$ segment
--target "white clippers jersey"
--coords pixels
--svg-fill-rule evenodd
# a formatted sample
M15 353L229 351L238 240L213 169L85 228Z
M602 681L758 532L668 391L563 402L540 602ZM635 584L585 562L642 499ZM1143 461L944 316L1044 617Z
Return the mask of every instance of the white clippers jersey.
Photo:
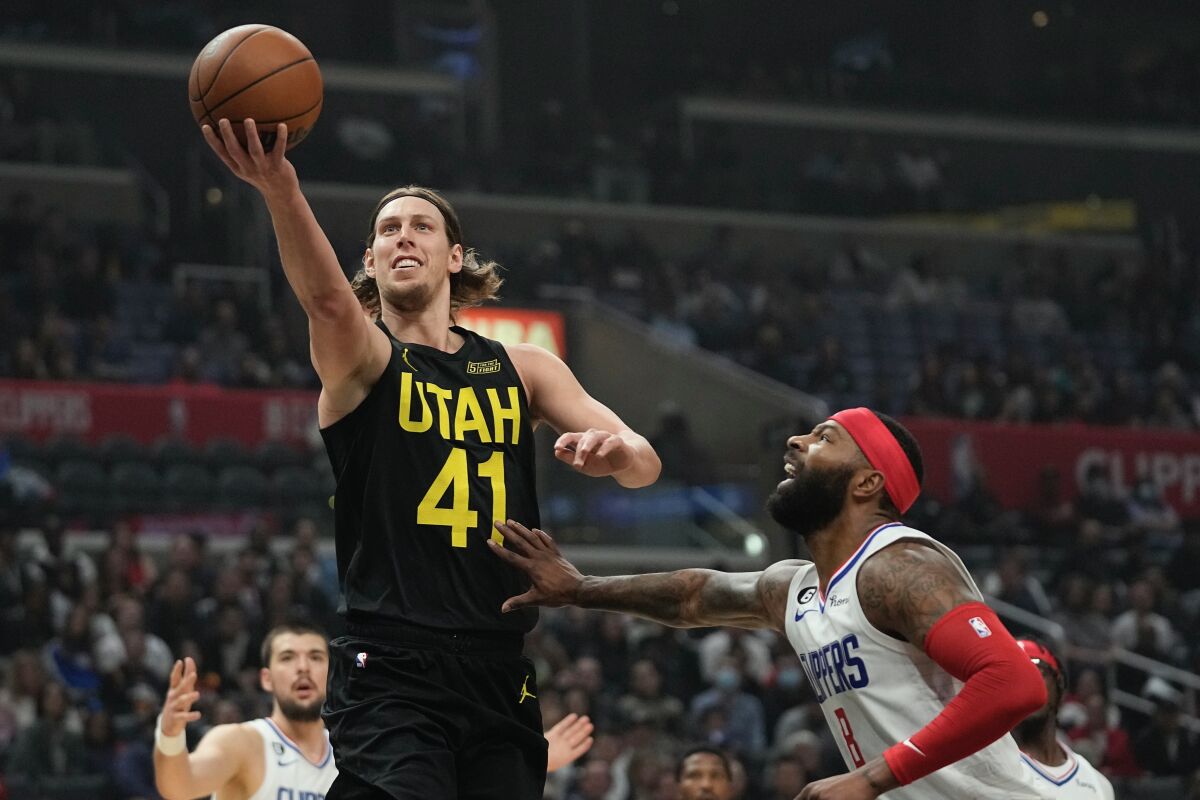
M1085 759L1074 752L1061 740L1059 743L1067 757L1065 763L1054 767L1048 766L1022 752L1021 758L1033 783L1050 788L1053 797L1062 800L1114 800L1114 790L1109 780Z
M811 684L847 766L852 770L881 755L889 746L907 739L939 714L960 689L962 684L947 673L920 649L876 630L866 619L857 595L857 574L863 563L884 547L901 540L921 540L947 555L979 599L983 599L965 566L951 550L922 532L894 522L875 529L858 549L830 579L825 597L821 596L815 564L801 566L791 583L784 627ZM885 793L889 800L1019 800L1050 797L1049 792L1033 787L1022 772L1019 749L1009 734L980 751L904 787Z
M323 800L338 773L334 762L332 749L326 732L326 748L324 758L318 763L310 762L295 744L268 718L258 718L247 723L259 733L263 740L265 766L263 782L258 789L248 800Z

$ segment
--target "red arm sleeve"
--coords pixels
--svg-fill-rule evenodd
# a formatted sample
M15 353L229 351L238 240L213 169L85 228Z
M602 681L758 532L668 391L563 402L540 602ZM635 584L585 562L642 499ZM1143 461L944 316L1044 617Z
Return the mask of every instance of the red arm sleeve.
M1019 722L1046 703L1047 695L1042 674L1016 643L992 610L982 603L974 602L956 607L939 619L926 634L924 650L940 667L965 684L958 695L927 725L908 739L884 751L884 757L899 783L906 785L981 749L1007 733Z

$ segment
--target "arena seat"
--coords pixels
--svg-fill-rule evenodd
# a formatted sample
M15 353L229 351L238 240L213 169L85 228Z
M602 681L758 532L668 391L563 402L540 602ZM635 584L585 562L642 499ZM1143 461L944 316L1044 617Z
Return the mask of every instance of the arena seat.
M147 513L162 510L162 481L159 471L147 461L124 461L113 465L109 478L110 493L107 499L112 513Z
M163 506L165 510L175 512L194 511L202 509L212 501L214 492L214 483L211 473L202 465L192 462L180 462L166 466L162 484Z

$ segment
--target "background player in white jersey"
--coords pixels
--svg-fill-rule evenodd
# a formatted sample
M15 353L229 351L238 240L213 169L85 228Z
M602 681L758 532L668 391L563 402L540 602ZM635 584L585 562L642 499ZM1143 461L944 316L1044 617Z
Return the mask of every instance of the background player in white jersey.
M168 800L185 800L211 794L218 800L322 800L337 775L327 732L320 716L325 697L329 657L326 635L312 627L300 624L275 627L266 635L262 647L261 687L274 698L270 717L213 727L201 740L192 754L187 752L184 736L185 723L199 719L200 713L190 708L198 698L196 663L190 658L174 663L169 687L159 720L154 757L157 790Z
M1048 695L1046 703L1014 728L1012 733L1021 751L1021 758L1033 782L1048 788L1053 797L1065 800L1114 800L1115 794L1110 781L1084 758L1070 749L1058 736L1057 716L1066 687L1065 675L1058 658L1044 643L1023 638L1018 643L1041 672L1045 681Z
M861 408L839 412L809 433L788 438L784 479L769 500L768 509L779 523L804 537L814 561L786 560L757 573L730 574L700 569L637 576L585 577L563 558L549 535L511 521L496 526L505 536L506 548L491 548L499 557L529 574L533 588L505 602L504 611L531 605L571 605L631 613L677 627L718 626L773 629L787 634L799 653L852 773L811 783L799 797L806 799L869 800L887 792L889 798L1026 798L1050 796L1030 786L1018 770L1019 752L1007 731L1046 701L1046 689L1037 670L982 599L964 567L951 551L924 534L897 523L919 494L922 466L919 448L911 434L892 418Z

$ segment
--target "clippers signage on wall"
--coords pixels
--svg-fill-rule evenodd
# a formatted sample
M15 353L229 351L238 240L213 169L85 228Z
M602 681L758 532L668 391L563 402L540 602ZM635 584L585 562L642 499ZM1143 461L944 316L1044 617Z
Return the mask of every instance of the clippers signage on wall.
M300 444L316 444L316 392L307 391L265 390L230 390L208 385L141 386L106 383L57 382L0 380L0 439L14 434L37 441L69 435L92 443L110 434L127 434L147 444L164 435L175 435L199 444L217 437L234 438L249 446L269 439ZM563 315L553 312L489 308L468 310L460 315L460 324L508 344L530 341L564 357L567 351Z
M1023 509L1035 507L1046 469L1055 470L1062 499L1076 499L1089 478L1100 479L1119 496L1128 496L1139 482L1148 479L1176 511L1187 518L1200 518L1200 434L1166 430L1114 428L1077 425L1007 425L949 420L908 419L904 421L920 442L925 463L925 491L943 501L951 501L980 476L1002 506Z

